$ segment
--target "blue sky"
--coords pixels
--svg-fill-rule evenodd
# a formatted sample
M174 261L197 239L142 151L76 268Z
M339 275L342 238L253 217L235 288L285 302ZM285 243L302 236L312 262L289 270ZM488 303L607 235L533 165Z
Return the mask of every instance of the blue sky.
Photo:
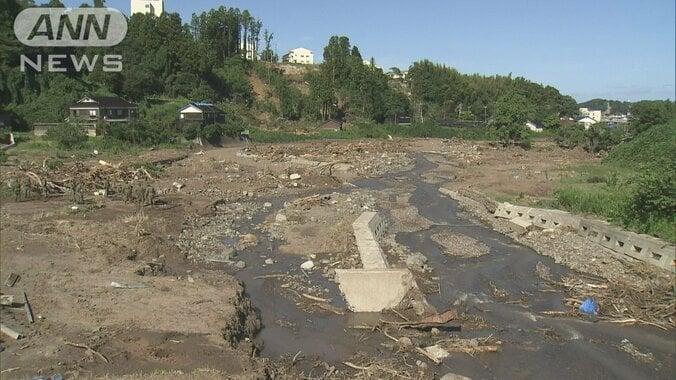
M676 0L422 0L418 1L380 0L232 0L227 2L211 0L165 0L165 11L181 13L183 21L188 22L192 13L199 13L221 5L247 9L274 33L273 46L280 56L291 48L304 47L314 50L316 62L320 61L324 47L332 35L347 35L366 59L374 57L377 63L386 70L393 66L406 69L415 61L426 59L457 68L462 73L496 74L522 76L535 82L553 86L580 101L598 97L618 100L675 99ZM107 5L129 14L129 0L107 0ZM66 6L77 6L85 0L65 0Z

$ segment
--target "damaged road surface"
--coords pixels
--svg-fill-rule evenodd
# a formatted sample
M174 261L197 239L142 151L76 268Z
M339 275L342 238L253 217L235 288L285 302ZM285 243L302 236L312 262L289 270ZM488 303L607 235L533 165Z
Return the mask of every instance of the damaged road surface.
M22 337L2 336L2 378L24 378L34 375L121 376L156 372L155 378L444 378L501 379L570 378L669 379L674 371L673 309L627 327L627 320L607 317L610 303L600 299L600 316L591 316L576 311L586 296L615 285L606 280L649 281L658 296L673 275L635 267L582 243L571 259L573 248L543 255L498 232L439 191L439 185L460 182L480 164L490 171L490 153L501 166L509 152L484 153L473 144L433 140L373 143L335 142L214 150L177 158L155 184L160 206L135 207L111 197L85 213L62 212L65 202L57 200L3 203L2 282L13 273L15 284L3 283L2 323ZM594 253L595 265L613 269L615 274L575 272L560 262L584 261L584 252ZM406 289L396 292L396 306L383 309L372 301L387 293L378 286ZM395 280L347 282L369 271L403 274ZM29 323L20 297L26 288L36 321ZM563 248L578 242L561 241Z

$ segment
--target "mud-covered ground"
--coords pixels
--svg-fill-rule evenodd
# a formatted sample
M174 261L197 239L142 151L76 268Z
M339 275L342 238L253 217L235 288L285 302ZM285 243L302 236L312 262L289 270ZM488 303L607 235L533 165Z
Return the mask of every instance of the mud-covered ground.
M596 158L579 151L566 151L547 144L538 144L530 151L452 140L370 140L231 147L198 151L150 151L137 157L110 157L107 166L94 159L79 163L68 161L59 169L44 169L43 157L35 157L32 163L11 161L1 169L3 184L30 172L59 186L64 179L81 180L85 200L74 208L73 195L54 187L46 199L36 191L18 202L5 190L1 205L0 272L2 295L14 295L14 306L1 306L2 323L23 335L18 341L1 335L0 376L8 379L60 373L68 378L301 378L434 378L453 372L499 378L505 364L488 356L508 358L543 348L528 336L501 341L504 320L479 311L485 308L472 300L474 292L442 294L448 285L444 263L475 263L496 260L494 244L462 231L462 225L475 218L499 231L503 228L479 207L468 207L467 218L441 225L420 199L420 184L455 189L472 189L491 194L547 196L558 177L571 175L570 167ZM419 286L439 313L452 308L457 316L442 330L403 328L399 323L418 320L435 312L410 302L392 313L361 316L348 311L334 281L335 269L361 266L350 224L365 210L376 210L386 218L389 229L381 244L392 266L409 266ZM587 275L603 273L602 279L635 283L639 293L661 289L673 276L621 261L571 233L559 230L512 237L543 255L542 263L526 268L534 276L553 271L555 281L563 282L554 266L560 264ZM673 337L670 351L652 353L639 344L615 342L617 354L610 360L627 359L628 374L660 376L673 369ZM503 306L528 305L529 295L487 278L476 290ZM136 200L122 201L125 182L150 184L156 191L155 204L142 207ZM543 340L552 342L546 352L554 352L568 333L551 325L540 332ZM574 297L561 296L543 311L574 311ZM425 349L436 345L452 354L438 366ZM162 170L145 173L131 170L133 163L151 163ZM36 321L29 324L21 292L25 290ZM107 196L96 196L101 177L111 178ZM578 372L554 365L558 378ZM565 295L565 285L552 282L548 289ZM20 276L13 288L4 284L11 272ZM538 372L524 370L507 376L528 378ZM433 165L416 173L417 162L424 159ZM456 334L457 327L469 334Z

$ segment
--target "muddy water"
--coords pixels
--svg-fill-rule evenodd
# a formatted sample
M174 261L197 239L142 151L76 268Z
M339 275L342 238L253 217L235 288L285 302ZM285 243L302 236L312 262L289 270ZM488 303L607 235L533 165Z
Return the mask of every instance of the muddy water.
M440 292L427 295L427 300L441 311L449 308L458 299L465 300L470 314L477 314L495 327L484 331L457 332L460 337L474 338L492 335L504 343L502 353L475 355L453 354L435 369L442 374L450 371L474 378L597 378L638 379L673 378L675 354L673 334L658 329L638 326L622 327L577 319L551 318L538 315L541 310L564 310L562 292L543 292L546 288L535 274L534 267L539 260L550 267L554 278L567 273L567 269L491 230L459 217L457 203L438 192L437 186L425 182L420 175L437 167L420 155L414 170L378 179L371 179L354 182L360 188L381 189L396 187L403 176L417 188L409 201L423 216L435 224L427 230L397 234L396 238L399 243L425 255L440 281ZM281 296L274 280L256 280L256 276L273 273L298 273L302 259L278 254L276 245L261 244L241 258L247 262L247 269L236 272L236 276L245 282L248 295L259 310L264 326L259 338L264 342L262 356L276 358L282 355L294 355L299 351L332 363L343 361L357 350L377 355L383 338L378 334L363 335L362 331L350 329L351 324L371 324L379 315L361 315L350 313L344 316L318 316L305 313L291 301ZM445 229L477 239L489 247L489 254L476 258L457 258L444 255L430 236ZM311 281L327 289L326 298L333 298L336 306L345 306L336 285L317 273L311 273ZM653 353L654 361L640 363L618 348L623 339L628 339L643 353ZM494 299L491 284L509 293L509 301L525 301L511 304ZM274 256L279 262L269 267L263 267L264 256ZM554 333L545 334L545 328Z

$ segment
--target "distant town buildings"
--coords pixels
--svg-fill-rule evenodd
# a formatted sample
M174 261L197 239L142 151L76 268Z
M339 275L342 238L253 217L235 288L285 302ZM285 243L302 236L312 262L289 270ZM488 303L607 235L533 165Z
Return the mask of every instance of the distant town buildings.
M590 110L587 108L579 108L579 111L580 115L588 117L592 119L596 122L600 122L602 119L602 111L598 110Z
M131 0L131 14L141 13L146 14L152 14L158 17L164 12L164 0Z
M282 58L283 62L289 63L310 64L308 65L314 64L314 55L311 50L300 47L291 50L286 54Z

